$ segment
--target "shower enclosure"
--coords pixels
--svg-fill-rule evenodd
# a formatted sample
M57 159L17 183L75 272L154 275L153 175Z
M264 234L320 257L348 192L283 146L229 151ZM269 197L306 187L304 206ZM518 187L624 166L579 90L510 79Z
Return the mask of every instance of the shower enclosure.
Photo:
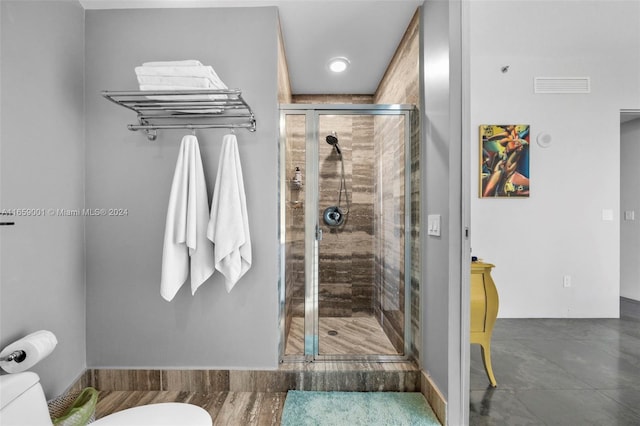
M412 179L416 178L417 157L412 155L412 140L417 140L417 126L412 119L414 106L404 105L289 104L281 106L280 127L280 229L281 257L279 293L280 299L281 358L291 360L356 359L404 359L414 355L414 337L418 335L418 290L416 258L411 256L417 245L418 198L412 191Z

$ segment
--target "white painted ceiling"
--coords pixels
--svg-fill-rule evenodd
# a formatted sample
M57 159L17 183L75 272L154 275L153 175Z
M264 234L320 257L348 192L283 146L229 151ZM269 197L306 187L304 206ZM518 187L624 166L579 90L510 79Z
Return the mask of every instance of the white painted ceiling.
M293 94L373 94L377 87L413 15L424 0L181 0L79 0L85 9L142 8L229 7L278 6ZM330 58L338 56L347 57L352 65L342 74L334 74L328 71L327 63Z

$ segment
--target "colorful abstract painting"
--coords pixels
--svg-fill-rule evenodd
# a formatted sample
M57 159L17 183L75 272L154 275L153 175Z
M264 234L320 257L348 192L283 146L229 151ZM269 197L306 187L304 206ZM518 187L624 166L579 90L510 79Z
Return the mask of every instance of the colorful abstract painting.
M529 175L529 151L530 129L529 125L480 125L481 152L480 165L480 198L503 197L529 197L530 190Z

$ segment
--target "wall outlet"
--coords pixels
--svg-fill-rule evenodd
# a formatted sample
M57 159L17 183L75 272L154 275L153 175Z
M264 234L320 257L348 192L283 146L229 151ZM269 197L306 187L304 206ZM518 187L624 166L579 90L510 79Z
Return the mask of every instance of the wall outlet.
M568 288L571 287L572 283L571 280L571 276L569 275L564 275L563 278L563 286L564 288Z

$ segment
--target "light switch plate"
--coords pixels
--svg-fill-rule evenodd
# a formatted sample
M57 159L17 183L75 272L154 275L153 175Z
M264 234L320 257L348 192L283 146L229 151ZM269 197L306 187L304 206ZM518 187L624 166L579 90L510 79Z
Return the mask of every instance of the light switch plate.
M433 236L440 236L441 234L441 215L437 214L431 214L433 215L428 215L427 228L427 234Z
M625 214L624 219L628 221L632 221L635 220L635 211L633 210L629 210L631 211L625 211Z
M613 221L614 219L614 214L612 209L603 209L602 212L602 220L605 221Z

